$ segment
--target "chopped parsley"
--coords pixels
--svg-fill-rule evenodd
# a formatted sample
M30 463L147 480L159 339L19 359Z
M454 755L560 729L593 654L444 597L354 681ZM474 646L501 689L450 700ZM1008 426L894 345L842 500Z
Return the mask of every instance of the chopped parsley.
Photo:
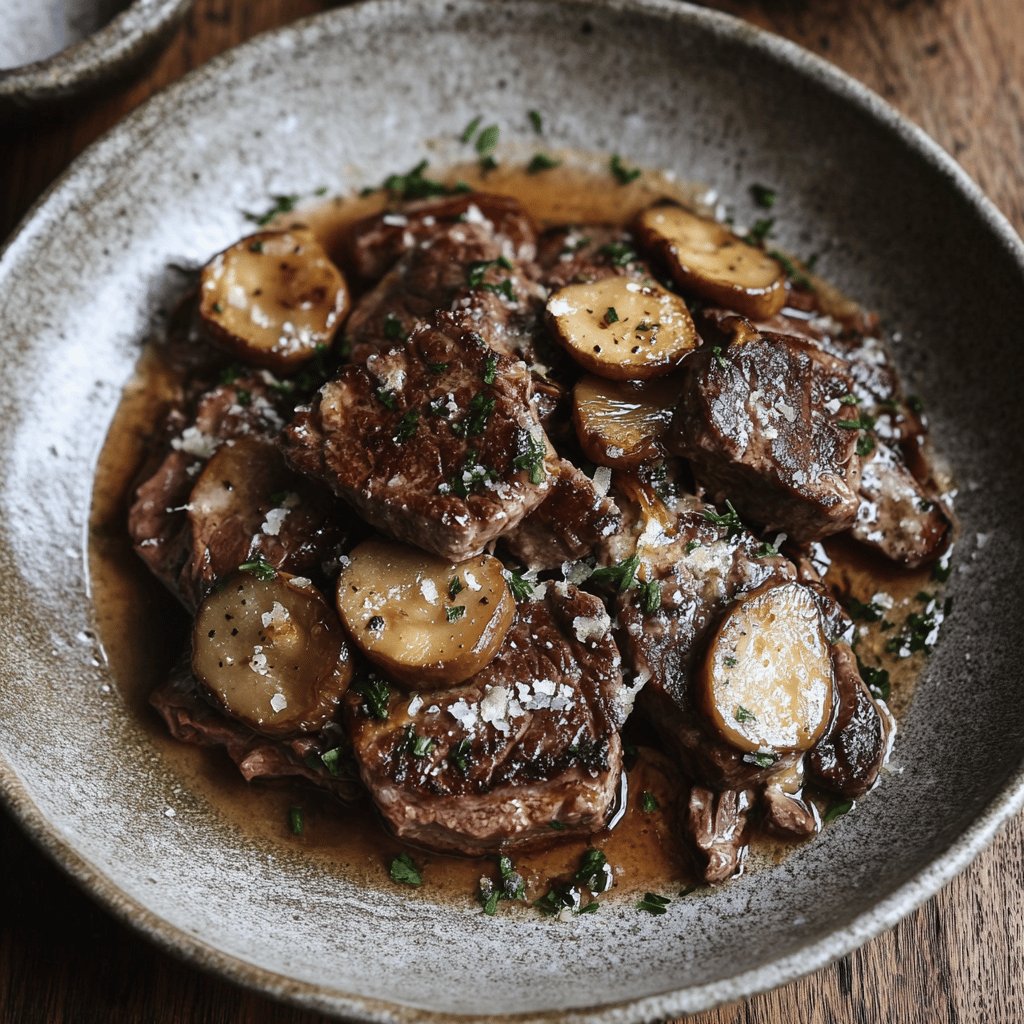
M304 828L304 817L302 808L298 806L290 806L288 815L290 831L295 835L302 835Z
M881 620L885 609L879 604L873 601L865 603L850 594L845 601L845 609L853 619L866 622L875 622Z
M723 664L728 668L732 668L738 666L738 659L733 656L725 656L723 659Z
M769 209L773 207L777 198L777 194L775 190L762 184L756 183L750 186L750 193L756 205L764 209Z
M788 278L794 286L801 289L813 291L813 286L809 278L802 272L797 267L791 259L784 254L776 250L771 250L767 254L776 260L782 267Z
M531 484L541 484L546 479L546 471L544 465L544 458L546 454L546 448L544 444L530 433L525 434L525 450L513 460L514 468L529 471Z
M746 239L749 242L756 245L762 245L769 236L774 226L775 222L775 218L758 218L747 232Z
M420 758L428 757L436 745L434 740L426 736L418 736L414 731L410 733L408 751L413 757Z
M734 717L737 722L741 724L756 722L758 717L751 711L740 705L736 709L734 713Z
M779 547L768 542L762 542L755 552L755 558L766 558L778 556L780 552Z
M224 312L223 304L218 301L215 301L212 306L213 311L218 314L220 314Z
M612 175L620 185L626 185L636 180L641 174L640 168L630 167L624 164L619 154L616 153L611 156L609 163L609 168Z
M485 158L491 154L497 145L500 134L500 129L498 125L492 124L482 129L476 139L475 146L475 150L480 157Z
M393 390L381 386L376 389L374 393L376 398L388 409L392 411L397 410L397 397Z
M694 553L692 552L701 547L701 541L697 540L692 540L686 543L685 552L688 555Z
M527 165L526 172L531 175L540 173L560 166L561 161L543 152L536 152Z
M504 574L509 588L515 600L518 602L532 598L534 591L534 585L519 574L506 570Z
M352 688L363 697L362 706L363 711L370 717L385 721L389 716L389 708L391 693L390 688L385 681L374 675L370 675L360 680Z
M539 135L543 133L543 121L541 113L535 109L531 109L527 113L528 118L535 133Z
M723 369L727 369L729 365L723 354L723 350L721 346L713 346L711 351L716 363Z
M478 452L474 449L470 449L467 454L462 467L456 474L450 486L450 490L461 498L465 498L476 489L484 485L486 481L496 479L498 474L493 470L478 463Z
M598 568L590 576L588 582L599 584L606 584L614 588L620 593L625 593L633 583L640 563L639 555L634 555L614 565Z
M246 389L237 389L236 394L236 399L239 405L244 408L250 406L252 402L252 392Z
M508 270L514 270L514 264L505 256L501 256L496 259L471 261L468 265L467 272L467 283L470 288L479 288L483 286L486 273L491 267L498 267Z
M725 503L728 511L720 514L711 508L705 508L702 513L705 520L721 529L725 529L729 537L741 531L743 526L738 513L728 498Z
M280 214L291 212L299 201L300 196L296 194L272 194L270 198L274 204L261 214L245 213L245 219L262 227L267 224Z
M647 790L644 790L641 795L641 810L645 813L651 813L659 809L659 804L654 794Z
M458 576L453 576L449 582L448 589L448 595L450 600L454 600L457 595L464 589L463 583Z
M566 909L574 914L584 912L581 908L581 894L578 888L567 882L559 881L552 881L549 890L545 895L534 901L534 906L547 916L556 916ZM592 912L588 904L587 912Z
M760 768L765 769L772 767L778 759L778 755L772 752L759 752L744 754L742 760L746 763L754 765Z
M390 312L386 315L383 326L385 338L390 341L402 341L405 337L404 329L401 320L394 313Z
M847 394L839 399L841 404L852 405L860 405L860 399L852 394Z
M856 446L856 454L861 457L865 457L871 454L874 450L876 446L876 442L873 436L869 433L864 433L858 440Z
M562 831L566 829L566 825L562 822L557 820L553 820L549 822L549 828L556 831Z
M487 423L496 406L496 398L479 393L473 397L468 408L466 417L450 426L452 431L457 437L469 437L478 436L486 430Z
M340 776L341 763L343 756L343 751L341 747L337 747L326 751L320 755L320 760L331 776L336 777Z
M449 750L448 759L461 773L464 776L468 775L470 763L470 758L471 744L469 738L463 738Z
M640 584L640 594L639 601L642 611L646 614L650 615L655 613L661 608L661 588L659 580L649 580Z
M481 876L478 894L478 900L487 916L493 916L496 912L499 901L525 900L525 882L521 874L516 871L514 863L510 857L503 855L498 859L498 868L499 878L497 882L488 876Z
M862 679L873 696L884 701L888 701L891 691L891 682L889 672L884 669L867 665L857 656L858 669Z
M637 259L637 254L631 246L624 242L616 241L618 242L611 242L601 246L598 253L607 257L615 266L624 267Z
M636 909L658 916L662 915L666 913L666 908L670 903L672 899L648 891L636 904Z
M594 894L598 894L608 891L614 883L612 868L608 865L604 852L592 847L586 850L582 856L581 862L572 879L575 884L584 887Z
M264 245L263 241L257 239L250 242L248 246L249 251L256 254L262 254L264 250Z
M871 416L863 415L855 419L842 419L836 421L836 425L844 429L857 430L870 430L875 426L875 421Z
M482 116L478 115L469 122L461 134L460 139L462 143L467 144L472 140L477 131L482 120Z
M415 887L422 885L422 876L418 867L407 853L402 853L392 860L389 867L389 875L393 881Z
M454 623L460 620L465 615L466 611L465 606L449 606L445 608L446 621L449 623Z
M485 357L484 369L482 377L484 384L491 385L495 384L498 362L498 355L495 351Z
M265 582L277 578L277 569L263 558L260 557L254 560L243 563L238 566L239 571L246 572L253 576L258 580Z
M394 441L399 444L411 438L416 432L419 420L419 412L415 410L409 410L404 414L399 422L396 432L393 437Z
M393 174L386 178L381 187L395 200L404 201L463 193L472 190L463 182L450 187L440 181L425 177L423 172L428 168L428 161L424 159L405 174Z
M604 325L609 326L619 321L619 316L615 307L607 307L604 317Z
M831 804L823 819L825 823L831 822L852 810L854 803L850 800L843 800Z

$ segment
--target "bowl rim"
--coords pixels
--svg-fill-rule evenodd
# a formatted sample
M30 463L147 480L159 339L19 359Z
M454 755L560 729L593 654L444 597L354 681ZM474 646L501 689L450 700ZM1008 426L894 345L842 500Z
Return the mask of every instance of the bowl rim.
M128 65L185 15L193 0L133 0L107 23L86 37L45 58L9 68L0 69L0 101L23 107L76 94L79 90L109 78Z
M816 971L882 933L925 902L964 869L990 843L1001 825L1024 807L1024 761L1013 770L982 812L917 874L838 931L808 942L785 956L724 979L660 993L566 1011L528 1011L521 1014L461 1015L458 1020L483 1024L527 1024L556 1021L601 1024L660 1019L696 1012L774 988ZM62 869L104 908L172 954L252 989L312 1010L364 1021L450 1023L452 1015L346 992L315 983L299 981L235 957L176 927L125 894L104 872L63 839L34 803L0 749L0 800L33 840ZM715 37L743 46L796 70L894 135L911 154L940 172L968 204L1024 275L1024 244L1010 223L954 159L929 136L862 83L801 46L740 19L681 0L545 0L567 10L639 13L647 17L697 25ZM89 168L103 163L125 137L158 130L163 113L179 105L179 97L199 92L237 62L271 57L277 47L342 34L348 22L364 17L399 18L411 8L401 0L361 0L260 34L215 57L155 95L84 150L31 207L0 250L0 280L19 248L73 203ZM491 0L420 0L436 8L481 9ZM185 6L191 0L163 0L165 7Z

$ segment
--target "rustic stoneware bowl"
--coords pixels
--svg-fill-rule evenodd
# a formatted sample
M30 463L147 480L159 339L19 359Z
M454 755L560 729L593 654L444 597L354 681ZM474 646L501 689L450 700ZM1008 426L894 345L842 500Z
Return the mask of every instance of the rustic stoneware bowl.
M1018 323L1024 288L1024 251L1007 224L947 155L870 93L798 48L722 16L675 2L377 2L336 11L256 40L215 61L145 106L87 152L37 206L0 258L0 334L4 346L0 426L0 587L5 615L0 641L0 779L5 799L36 840L103 903L158 942L236 980L303 1004L367 1020L639 1021L702 1008L784 982L852 949L921 903L968 863L1023 800L1024 709L1015 641L1024 617L1020 528L1022 451L1007 440L1024 436L1024 353ZM245 231L241 210L262 206L268 194L371 184L427 155L442 164L467 120L482 112L530 153L530 108L546 112L546 145L608 150L717 186L745 217L751 181L778 185L779 244L799 253L821 252L820 268L900 331L899 361L933 416L936 442L960 482L963 531L951 584L954 611L902 724L892 770L864 805L786 859L651 917L620 901L564 924L513 912L488 919L470 904L403 898L388 882L362 887L306 860L293 844L253 840L187 787L154 744L91 641L95 618L82 557L94 459L158 306L179 285L167 264L197 263Z
M159 45L191 6L192 0L0 0L0 22L5 28L0 44L0 113L71 99L123 74Z

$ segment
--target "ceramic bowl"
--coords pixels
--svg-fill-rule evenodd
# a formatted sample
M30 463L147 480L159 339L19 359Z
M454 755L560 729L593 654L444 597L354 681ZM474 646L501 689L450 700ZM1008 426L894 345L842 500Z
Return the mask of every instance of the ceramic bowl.
M0 0L0 19L5 27L5 38L0 44L0 113L68 100L124 74L167 38L191 5L191 0Z
M5 347L0 410L0 577L5 629L0 633L0 781L5 799L38 842L107 906L160 943L234 979L304 1005L371 1021L638 1021L693 1011L784 982L849 951L921 903L968 863L1023 800L1024 710L1014 644L1024 617L1020 528L1024 350L1016 341L1024 278L1024 252L1012 230L948 156L872 94L801 49L722 15L661 0L384 2L338 10L259 38L213 62L144 106L81 157L27 218L0 258L0 336ZM535 144L525 112L533 107L545 113L545 145L620 152L634 161L713 184L745 217L754 180L778 187L778 244L797 253L819 252L820 271L880 313L898 336L898 361L932 414L935 441L960 483L963 530L950 587L955 608L903 720L891 770L863 806L784 859L651 917L620 901L566 923L512 913L486 918L472 904L403 897L390 883L360 885L308 858L286 837L256 840L189 787L103 663L83 557L94 460L155 315L180 283L168 264L196 264L246 231L242 211L258 208L270 194L373 184L427 156L440 165L464 151L455 141L470 118L483 113L527 153Z

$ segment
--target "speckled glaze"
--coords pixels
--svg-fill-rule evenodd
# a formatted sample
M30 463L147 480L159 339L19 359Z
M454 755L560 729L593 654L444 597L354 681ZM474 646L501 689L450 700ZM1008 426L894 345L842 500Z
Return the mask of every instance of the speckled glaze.
M131 69L139 60L165 40L191 5L192 0L133 0L100 29L78 42L47 58L17 67L0 70L0 114L36 106L64 101L91 90ZM0 24L5 6L33 2L33 0L0 0Z
M339 10L264 37L226 55L149 103L84 155L35 209L0 258L0 332L4 346L0 425L0 582L6 627L0 634L0 781L5 799L37 841L103 902L155 940L239 981L311 1007L372 1021L644 1021L699 1009L784 982L852 949L921 903L964 866L1024 800L1024 708L1014 642L1024 616L1020 528L1022 452L1006 440L1024 435L1019 309L1024 292L1024 249L1007 224L947 155L870 93L801 49L728 18L676 2L385 2ZM167 264L199 262L246 230L241 210L262 207L267 194L370 184L426 155L443 164L467 120L483 112L529 153L529 108L545 112L546 145L616 150L637 161L715 184L743 217L751 213L746 187L756 179L779 187L779 244L796 252L819 252L822 272L881 313L899 334L899 362L932 413L936 442L961 482L964 531L951 584L955 609L902 725L892 770L863 806L788 858L709 893L674 902L660 919L614 904L565 924L519 913L486 918L468 903L450 906L357 887L283 845L254 844L180 783L129 712L94 647L83 547L93 462L160 300L179 287Z

